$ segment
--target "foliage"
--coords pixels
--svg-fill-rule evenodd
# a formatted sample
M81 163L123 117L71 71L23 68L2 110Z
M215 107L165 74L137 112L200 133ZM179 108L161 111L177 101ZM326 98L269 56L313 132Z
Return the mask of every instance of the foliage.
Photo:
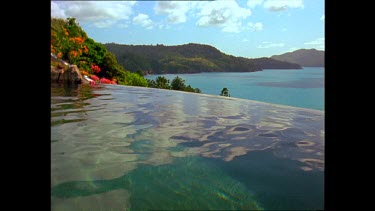
M102 70L103 70L100 76L105 77L116 77L118 76L118 72L121 71L119 67L118 66L117 61L115 57L112 53L108 52L105 52L103 59L102 66Z
M189 44L176 46L152 45L122 45L113 43L109 43L104 46L116 56L120 65L133 72L139 71L150 74L165 74L170 73L174 74L187 73L212 72L247 72L258 71L269 68L278 69L302 69L299 65L268 58L251 59L240 57L236 57L222 53L217 49L209 45L195 44L191 43Z
M223 88L220 95L223 96L231 97L230 96L229 91L226 87L224 88Z
M116 84L116 82L108 79L106 78L101 78L100 81L100 83L109 84Z
M97 74L101 72L101 70L99 66L95 65L91 65L91 70L95 73Z
M154 80L147 79L148 85L148 86L153 88L170 89L183 91L190 92L201 93L201 90L197 88L192 88L190 85L186 86L185 84L185 80L177 76L172 80L171 85L169 80L163 76L159 76Z
M135 84L141 84L145 85L145 79L139 79L135 77L128 71L118 64L115 56L110 52L101 44L96 42L92 39L87 37L87 35L81 27L76 23L74 18L68 18L65 20L63 19L51 18L51 52L57 55L57 57L66 61L71 64L76 64L82 73L89 76L92 75L99 78L104 78L102 83L113 83L115 80L122 84L130 85ZM126 75L129 75L130 79L126 80Z
M169 84L169 80L167 79L163 76L158 76L155 81L156 81L156 88L166 89L170 89L171 88Z
M99 81L99 77L95 76L97 75L93 75L92 74L91 79L95 81Z
M143 72L140 70L136 70L138 71L134 72L141 76L144 76Z
M135 73L133 73L127 72L127 74L125 78L127 79L125 79L125 83L124 85L138 86L147 87L148 85L148 84L147 80L143 77Z
M192 88L189 84L187 87L186 85L183 89L183 91L190 92L194 92L201 93L199 89L196 89Z
M171 84L171 88L174 90L184 90L185 86L185 80L184 80L181 78L177 76L172 80Z
M57 57L66 60L70 63L75 64L83 58L84 54L88 53L88 48L84 43L88 35L83 31L81 27L79 27L74 18L69 18L65 21L61 19L52 18L51 23L51 52L57 55Z
M93 39L89 38L87 38L85 42L88 48L88 52L85 56L84 60L88 62L90 64L95 64L101 67L103 65L104 57L107 51L103 45L94 41Z
M148 87L155 88L157 88L157 85L155 81L151 79L147 79Z
M174 90L179 90L188 92L192 92L201 93L201 90L197 88L193 89L190 85L186 86L185 84L185 80L184 80L181 78L177 76L172 80L171 84L171 88Z
M161 76L156 79L156 81L151 80L147 80L143 77L145 70L149 70L158 66L157 61L151 61L135 54L126 57L125 60L128 66L132 67L133 72L126 70L123 65L119 64L116 57L113 53L108 51L104 45L95 41L87 36L83 29L76 22L75 18L60 19L56 18L51 18L51 53L57 55L58 59L51 60L51 65L57 65L60 63L56 60L61 59L69 63L77 65L82 74L89 76L93 81L92 83L118 84L134 86L152 87L166 89L171 89L169 82L165 77ZM177 90L197 92L201 90L198 89L194 89L190 86L186 87L183 80L181 78L177 78L175 82L180 82L176 84ZM121 61L125 61L122 57Z

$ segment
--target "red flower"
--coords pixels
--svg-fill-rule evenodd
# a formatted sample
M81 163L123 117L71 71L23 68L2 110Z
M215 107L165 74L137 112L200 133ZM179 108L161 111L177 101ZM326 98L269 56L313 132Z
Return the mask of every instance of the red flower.
M92 69L94 73L98 73L102 71L101 70L100 67L96 65L92 65L91 68Z
M101 78L100 81L102 83L107 84L111 84L111 80L105 78Z
M87 54L88 54L88 47L86 46L82 47L84 48L84 53Z
M100 79L95 75L92 75L91 78L92 80L97 81Z

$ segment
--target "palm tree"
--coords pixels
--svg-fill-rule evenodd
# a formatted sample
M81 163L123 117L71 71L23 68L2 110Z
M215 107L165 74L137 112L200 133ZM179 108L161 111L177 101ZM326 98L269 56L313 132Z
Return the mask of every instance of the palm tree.
M230 96L228 89L226 87L224 88L223 88L220 95L223 96L231 97Z

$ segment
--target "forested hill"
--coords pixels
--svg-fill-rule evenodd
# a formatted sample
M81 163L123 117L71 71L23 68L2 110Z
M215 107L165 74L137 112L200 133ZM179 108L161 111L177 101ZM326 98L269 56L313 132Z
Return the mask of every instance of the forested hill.
M320 50L312 49L302 49L286 53L279 55L275 55L270 58L276 59L282 61L284 61L296 63L302 66L309 67L324 67L325 59L324 60L325 55L325 52Z
M259 71L263 69L301 69L300 65L268 58L250 59L228 55L221 52L212 46L192 43L183 45L172 46L158 45L125 45L113 43L103 44L107 49L115 55L119 64L125 68L133 72L140 71L147 74L187 73L212 72L248 72Z

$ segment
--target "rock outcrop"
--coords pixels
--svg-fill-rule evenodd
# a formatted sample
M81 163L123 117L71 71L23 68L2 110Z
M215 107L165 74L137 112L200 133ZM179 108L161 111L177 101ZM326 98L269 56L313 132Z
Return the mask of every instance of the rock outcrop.
M62 76L64 72L64 68L58 66L56 67L52 67L51 65L51 82L55 82L59 83L63 82L63 78Z
M89 81L84 79L77 66L75 65L69 65L68 69L64 70L64 68L60 66L55 67L51 67L51 82L63 83L72 84L89 83Z
M89 83L89 81L84 78L77 66L78 65L71 65L65 61L61 59L58 58L55 54L51 53L51 62L56 62L59 64L55 67L51 65L51 82L63 83L72 84Z
M68 69L63 72L62 76L64 83L77 84L82 83L83 79L82 80L82 76L77 66L75 65L70 65Z

